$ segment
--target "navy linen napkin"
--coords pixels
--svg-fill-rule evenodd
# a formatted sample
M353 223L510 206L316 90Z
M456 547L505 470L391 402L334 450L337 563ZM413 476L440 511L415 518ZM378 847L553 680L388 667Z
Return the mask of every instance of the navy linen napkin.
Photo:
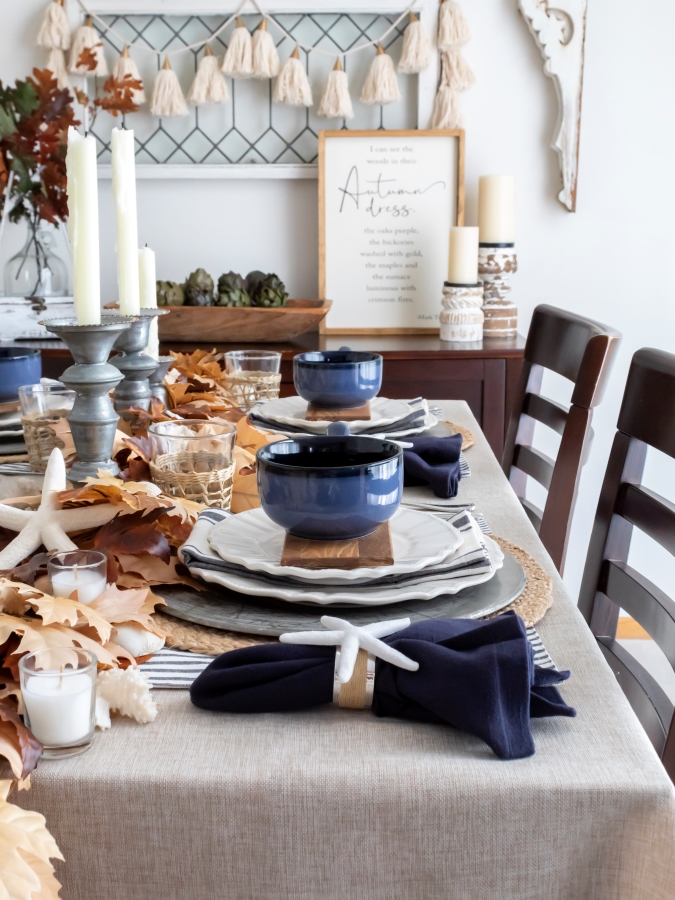
M575 716L554 685L568 678L570 673L537 667L522 619L512 612L487 621L431 619L411 626L383 640L421 665L417 672L407 671L377 659L372 711L379 717L395 716L422 722L450 725L480 737L500 759L516 759L531 756L535 751L530 725L530 717ZM261 645L228 652L215 659L191 685L191 699L196 706L213 711L252 713L295 711L332 702L335 655L334 647L278 643Z
M404 449L404 486L429 485L436 496L444 499L456 497L460 476L460 455L463 437L460 433L445 437L412 437L408 439L413 445L412 449Z

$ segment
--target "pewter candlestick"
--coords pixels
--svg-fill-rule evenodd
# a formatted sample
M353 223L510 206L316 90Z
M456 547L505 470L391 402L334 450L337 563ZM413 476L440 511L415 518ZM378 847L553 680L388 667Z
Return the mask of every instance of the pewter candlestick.
M110 361L123 373L123 380L116 388L114 394L114 407L123 418L130 420L134 418L133 414L126 411L132 406L148 410L150 401L151 392L148 378L157 370L158 362L144 352L147 345L151 321L158 316L168 314L168 310L153 308L142 308L134 319L128 331L121 334L115 344L115 349L121 352Z
M517 306L508 297L512 289L508 281L511 275L517 271L517 259L513 243L480 243L478 272L484 287L484 297L483 310L485 318L483 328L485 337L510 337L517 335Z
M117 385L122 377L118 369L107 362L114 342L136 320L132 317L103 316L100 325L78 325L75 319L63 319L40 321L41 325L65 341L75 360L75 364L67 369L61 377L61 381L77 393L73 408L68 417L78 459L69 470L70 481L82 482L88 477L96 477L100 468L114 475L119 474L119 468L111 457L118 417L109 398L109 391Z
M156 361L158 365L153 375L150 376L149 381L152 396L158 398L168 409L169 403L168 393L164 384L164 380L170 366L174 360L174 356L159 356Z

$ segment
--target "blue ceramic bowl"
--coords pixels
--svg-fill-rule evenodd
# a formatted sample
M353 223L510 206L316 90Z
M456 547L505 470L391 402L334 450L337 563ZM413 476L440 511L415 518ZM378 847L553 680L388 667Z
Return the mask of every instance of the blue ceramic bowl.
M376 396L381 388L383 358L379 354L352 351L347 347L336 351L317 352L308 352L295 356L293 362L294 383L298 395L309 403L321 408L334 408L343 409L361 406Z
M256 453L258 489L262 508L273 521L292 534L309 539L326 540L350 539L369 534L393 516L401 501L403 485L403 452L397 444L376 438L357 436L327 436L323 435L286 440L264 446Z
M42 371L40 350L11 346L13 347L0 347L0 403L18 399L18 388L24 385L37 384L40 380Z

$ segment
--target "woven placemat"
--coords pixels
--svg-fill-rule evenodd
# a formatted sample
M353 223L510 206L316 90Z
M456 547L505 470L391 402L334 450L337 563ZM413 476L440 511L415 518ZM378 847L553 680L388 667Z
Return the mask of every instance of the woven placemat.
M466 450L474 445L475 442L474 437L471 431L465 427L446 420L446 424L452 428L455 433L460 433L462 436L462 451Z
M153 617L165 634L166 646L171 648L216 656L227 651L269 642L276 642L278 638L243 634L213 628L177 619L162 613L155 613ZM511 610L515 611L523 620L527 628L540 621L552 604L552 583L550 578L536 561L525 551L505 539L491 536L505 550L512 554L523 567L527 578L526 588L518 599L495 615Z

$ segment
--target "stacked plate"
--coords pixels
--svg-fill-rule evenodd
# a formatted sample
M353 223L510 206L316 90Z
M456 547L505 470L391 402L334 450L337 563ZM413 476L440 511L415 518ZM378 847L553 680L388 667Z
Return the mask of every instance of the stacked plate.
M490 580L504 562L504 555L497 544L481 532L470 513L462 511L449 522L424 512L402 508L390 521L394 564L370 568L342 569L308 569L281 565L285 531L271 521L260 508L235 515L228 515L212 524L202 515L188 542L181 550L182 559L193 575L238 593L254 597L273 598L295 604L377 606L412 600L431 600L443 595L450 595Z
M370 401L371 418L367 420L357 420L348 422L352 434L366 434L399 438L418 434L438 424L438 418L430 412L427 401L420 397L410 401L393 400L382 397L377 397ZM298 396L293 396L260 403L253 408L249 414L252 422L265 430L288 434L325 434L330 421L324 420L306 420L307 402Z
M0 404L0 456L23 454L27 452L23 436L23 430L21 424L21 413L17 404L11 403L6 403Z

